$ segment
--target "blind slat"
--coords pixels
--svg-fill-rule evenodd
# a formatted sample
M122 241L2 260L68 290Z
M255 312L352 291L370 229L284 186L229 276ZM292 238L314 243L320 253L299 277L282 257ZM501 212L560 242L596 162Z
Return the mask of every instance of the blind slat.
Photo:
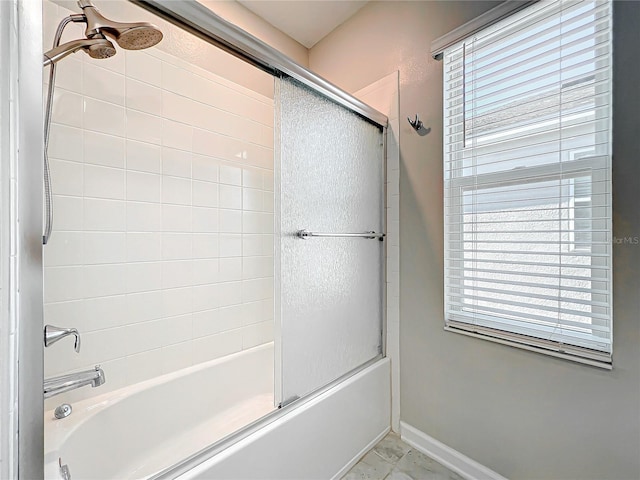
M585 79L591 76L600 77L608 71L609 64L599 65L597 59L586 64L596 64L588 76L584 73L576 72L571 73L565 71L560 83L556 77L545 84L538 84L535 90L537 98L544 98L544 96L559 95L561 91L557 88L570 89L575 89L577 80ZM489 101L485 98L482 106L485 110L490 107L497 108L513 102L520 102L523 98L523 94L529 92L523 89L520 93L508 93L494 101ZM445 92L452 94L445 98L445 109L451 109L457 107L461 107L463 104L462 83L460 86L456 85L452 90L448 83ZM473 107L473 99L469 98L464 105L470 109ZM607 55L603 55L598 59L602 60L607 59ZM516 86L531 85L530 81ZM562 93L570 93L572 90L566 90ZM462 71L460 74L460 81L462 81ZM609 42L606 46L610 46Z
M561 194L554 196L547 196L548 187L542 192L540 197L531 196L520 196L516 199L511 200L509 204L516 207L520 204L526 205L530 205L532 201L536 201L539 205L545 205L554 201L558 204L564 204L576 198L565 194ZM473 205L477 208L484 210L495 210L499 208L503 202L502 200L486 201L477 201L473 200ZM468 204L464 199L454 199L444 205L453 208L460 208ZM596 194L592 193L587 195L593 201L598 202L602 200L606 194ZM581 208L579 207L562 207L568 209ZM561 190L568 190L567 186L562 186ZM528 195L532 195L536 192L528 192ZM515 211L522 211L519 208ZM492 197L488 196L489 200ZM500 192L504 194L505 191Z
M446 179L446 187L454 188L456 187L463 188L473 187L481 190L487 190L492 194L491 189L499 189L500 185L511 186L519 184L523 186L534 184L543 184L549 188L549 182L565 182L573 178L589 176L593 178L599 178L600 183L610 181L610 168L602 168L596 164L597 159L589 158L593 163L592 168L577 165L584 165L584 162L570 161L535 165L509 170L500 170L493 172L467 175ZM597 182L592 182L592 191L596 191ZM553 185L557 188L562 183L557 183ZM609 185L606 192L610 192Z
M549 185L540 185L540 181L537 186L530 183L523 185L521 183L515 186L510 185L508 186L500 187L500 193L504 195L512 195L513 201L542 200L546 200L550 198L565 200L572 198L570 195L560 192L560 194L549 197ZM476 190L474 193L475 204L480 206L489 204L502 203L498 200L486 201L495 198L495 192L489 191ZM592 195L606 195L610 193L606 187L609 186L609 180L592 181L588 183L592 188ZM464 198L455 197L448 199L448 206L462 205L467 203ZM556 188L570 181L571 177L557 180ZM609 169L593 169L590 171L599 173L606 174ZM456 178L452 181L448 180L446 181L453 185L458 183ZM470 182L459 182L464 186ZM578 173L585 170L577 169ZM604 203L605 198L599 203ZM599 187L597 190L592 187Z
M478 83L477 88L485 89L505 80L509 81L513 85L520 85L519 79L526 76L523 70L535 67L539 72L548 71L548 75L562 75L571 69L566 67L574 60L587 56L583 63L595 62L598 58L602 59L606 58L606 53L595 57L585 54L600 50L605 50L609 42L606 38L599 38L608 28L608 24L603 22L598 25L598 30L592 34L579 37L570 42L559 45L539 51L543 47L553 44L557 44L559 40L555 38L543 43L533 46L531 52L523 51L517 53L509 60L517 60L512 64L503 64L500 69L495 69L497 62L487 64L486 60L482 61L472 60L466 61L465 68L474 68L474 81ZM555 64L562 61L564 65L563 71L559 71ZM574 49L570 54L561 56L559 52ZM527 53L535 53L535 56L527 56Z
M562 295L563 289L559 287L555 287L560 293L559 295L555 295L536 294L529 291L513 290L494 288L483 287L475 285L470 285L464 284L460 285L456 284L448 284L451 288L463 290L464 293L457 294L455 293L450 293L450 298L468 299L466 291L495 293L504 296L511 296L522 297L539 300L546 300L560 302L565 304L588 305L592 305L606 308L609 305L605 302L595 302L589 299L586 300L573 298ZM491 303L495 303L508 304L502 296L498 299L492 297ZM530 307L534 307L537 305L533 302ZM554 287L546 287L546 289L553 289ZM540 286L535 288L544 288Z
M492 259L475 259L471 260L453 256L445 256L445 261L456 261L474 263L508 265L526 266L549 267L546 269L558 268L562 267L574 270L606 271L610 270L610 266L606 265L605 266L593 265L578 265L574 264L570 265L566 264L562 265L557 263L543 262L517 261Z
M507 280L503 280L495 277L489 278L474 276L463 276L451 275L448 277L449 281L455 281L450 285L458 285L458 282L471 281L482 283L501 284L537 288L549 288L551 289L558 288L563 291L585 293L599 295L608 295L608 291L604 290L566 286L561 286L542 283L526 282L516 281L511 279ZM501 275L506 276L506 272L501 272ZM530 274L526 273L528 277Z
M601 326L590 323L582 322L572 322L565 320L558 322L556 317L546 317L546 320L539 320L538 325L542 324L545 326L556 329L555 335L562 330L564 335L578 336L591 335L598 336L598 338L602 339L601 335L605 334L608 330L608 326ZM531 325L527 325L526 320L515 318L494 318L493 321L499 323L508 324L509 321L520 323L520 328L531 328Z
M462 249L450 248L448 252L456 254L474 254L472 255L483 254L514 255L514 256L525 255L533 255L537 257L553 256L566 257L588 257L592 258L603 257L608 258L609 254L605 253L600 254L588 251L580 252L582 251L564 252L515 250L496 250L478 249L464 248ZM475 256L471 257L465 256L462 259L467 260L475 259ZM470 240L464 243L481 243ZM571 267L575 264L565 264ZM491 260L489 257L485 260Z
M448 268L449 271L454 272L458 271L463 272L473 272L488 273L497 275L535 277L558 279L558 275L541 272L537 272L513 270L502 270L451 265ZM608 277L594 279L590 276L566 275L562 275L562 280L575 281L579 282L584 281L607 281Z
M500 225L504 226L506 224L519 224L523 223L527 224L534 223L538 224L541 223L557 223L563 221L567 221L570 219L537 219L533 220L525 218L526 219L510 220L508 221L499 219L491 221L479 221L465 222L464 220L457 222L452 222L467 225L485 225L483 226L492 225ZM605 217L591 217L591 220L611 220L611 217L607 216ZM514 218L521 218L523 217L514 215Z
M549 48L553 45L558 43L558 34L549 38L544 37L545 32L537 32L531 43L525 48L521 48L509 54L508 48L501 50L502 58L488 63L486 59L479 59L476 61L487 63L486 67L481 67L478 72L479 78L483 77L482 73L487 70L498 67L503 68L506 63L509 68L517 65L521 65L522 61L513 61L522 57L524 62L533 62L550 57L544 53L550 54L557 49ZM608 24L609 20L605 17L596 21L590 27L595 28L595 32L585 29L583 25L563 26L563 35L575 33L581 34L571 42L562 44L562 48L571 48L587 40L591 40L600 35L600 32L608 28ZM584 12L580 18L584 18L593 15L593 12ZM552 29L556 29L558 27L551 27L545 33L550 33ZM578 54L573 50L572 55Z
M497 115L480 115L474 118L478 126L471 125L468 129L468 134L473 134L476 128L481 134L483 130L496 133L513 129L515 124L520 127L534 125L541 121L540 117L544 118L549 116L560 107L564 107L568 104L561 101L552 103L547 106L543 105L545 101L550 99L554 100L552 97L526 102L526 110L519 113L510 115L507 120L512 124L506 128L500 128L507 119L498 117ZM606 119L608 116L609 104L598 102L596 107L594 107L595 102L590 102L588 105L581 101L582 105L572 108L572 116L588 113L595 114L591 122L598 119ZM453 123L448 128L454 128L457 124ZM559 100L562 96L556 94L555 97ZM602 95L604 101L606 96Z
M491 297L486 297L472 295L468 296L464 296L464 300L470 301L473 303L468 303L449 301L449 305L455 305L479 311L498 313L505 315L519 315L523 317L551 322L555 322L559 325L563 325L563 319L557 318L562 314L589 319L609 320L608 314L601 314L592 312L588 315L581 311L572 309L552 307L539 304L529 304L525 302L492 301ZM557 317L552 317L526 312L526 310L531 310L556 313ZM500 304L506 307L516 307L508 309L492 307L478 304L478 302L482 302L490 304Z
M602 17L602 13L607 11L606 2L574 2L574 3L556 1L543 5L538 5L511 17L500 25L496 25L464 40L473 39L480 44L485 55L489 56L497 50L502 50L503 44L517 43L521 44L535 39L537 32L543 32L554 26L563 18L565 24L570 23L575 16L580 14L580 10L591 13L591 17L595 19ZM584 9L585 5L591 8ZM455 45L450 48L455 50Z
M475 241L479 244L497 244L520 245L572 245L578 243L574 241L548 241L534 240L528 241L506 240L499 241L497 240L491 240L470 238L461 240L457 239L453 239L449 238L450 245L455 245L468 242ZM609 245L609 242L590 242L589 245L598 246L605 246ZM463 232L462 235L471 237L477 234L474 232ZM461 247L450 247L450 251L458 249ZM576 229L571 231L575 233Z

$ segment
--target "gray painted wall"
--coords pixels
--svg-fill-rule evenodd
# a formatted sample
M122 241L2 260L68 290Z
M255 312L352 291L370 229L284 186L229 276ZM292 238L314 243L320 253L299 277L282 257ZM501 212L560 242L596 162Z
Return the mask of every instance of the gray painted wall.
M432 133L420 138L403 122L401 129L400 229L401 373L401 419L511 479L612 479L628 480L640 478L640 245L614 245L614 371L606 371L443 331L442 123L442 66L429 57L430 41L499 3L482 1L464 2L445 1L441 2L372 2L310 50L310 68L348 91L354 91L395 70L400 70L400 118L419 114ZM640 134L637 121L640 110L640 28L640 1L615 3L614 74L614 237L640 237Z

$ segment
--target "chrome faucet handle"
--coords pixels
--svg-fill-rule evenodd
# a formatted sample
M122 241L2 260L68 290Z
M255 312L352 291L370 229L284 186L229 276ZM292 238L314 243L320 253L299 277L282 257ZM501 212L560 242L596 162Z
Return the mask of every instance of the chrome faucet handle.
M45 325L44 330L44 343L45 347L48 347L54 343L67 336L71 335L75 335L75 342L74 347L76 352L79 353L80 351L80 343L81 345L80 335L77 329L73 328L64 328L58 327L51 325Z

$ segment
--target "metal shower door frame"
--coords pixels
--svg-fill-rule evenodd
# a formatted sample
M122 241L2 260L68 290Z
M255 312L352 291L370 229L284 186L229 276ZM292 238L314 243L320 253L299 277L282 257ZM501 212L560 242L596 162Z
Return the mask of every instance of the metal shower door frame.
M386 128L388 124L388 117L315 73L300 65L287 56L243 30L220 17L195 0L182 0L178 2L171 0L129 0L202 39L255 66L274 75L279 72L297 80L337 103L343 106L382 128Z
M43 478L44 422L43 381L43 341L42 186L43 165L42 96L42 2L23 0L0 1L0 56L3 60L0 78L0 336L1 343L0 354L0 413L2 420L0 428L0 476L4 478L34 479Z
M274 187L275 198L274 203L275 218L274 231L274 295L275 377L275 403L280 406L291 405L310 394L324 387L322 383L316 385L316 389L310 392L290 390L286 394L283 352L283 329L287 329L283 325L284 316L282 309L283 305L282 301L283 293L281 280L283 255L282 242L283 237L293 235L291 230L285 232L281 231L282 222L280 215L284 196L280 180L282 175L283 159L280 140L276 138L274 142L274 176L276 180ZM388 242L386 238L387 226L387 143L388 127L381 127L370 119L366 119L377 127L380 133L381 173L381 183L378 187L382 202L382 206L379 216L381 232L363 232L359 233L347 232L310 232L306 230L298 230L295 234L300 241L305 241L311 237L347 237L355 240L360 239L379 240L381 244L380 259L380 314L378 354L370 360L379 359L386 356L387 280L386 260L387 256ZM279 124L281 120L281 115L276 107L276 119L274 123ZM361 369L356 367L350 371L346 371L346 376ZM278 82L275 95L279 95ZM322 96L321 90L313 89ZM289 383L292 378L289 371ZM291 364L290 360L287 365Z

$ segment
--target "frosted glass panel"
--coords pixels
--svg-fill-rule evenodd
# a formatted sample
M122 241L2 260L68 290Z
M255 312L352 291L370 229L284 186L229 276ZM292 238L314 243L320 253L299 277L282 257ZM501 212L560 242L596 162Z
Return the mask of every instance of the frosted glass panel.
M295 233L301 229L323 233L352 233L383 230L383 138L380 129L294 80L276 79L276 197L279 204L276 226L280 233L276 251L277 285L276 312L280 320L280 342L282 397L284 401L303 395L330 382L376 356L381 350L383 282L382 272L384 243L376 239L354 238L298 238Z

